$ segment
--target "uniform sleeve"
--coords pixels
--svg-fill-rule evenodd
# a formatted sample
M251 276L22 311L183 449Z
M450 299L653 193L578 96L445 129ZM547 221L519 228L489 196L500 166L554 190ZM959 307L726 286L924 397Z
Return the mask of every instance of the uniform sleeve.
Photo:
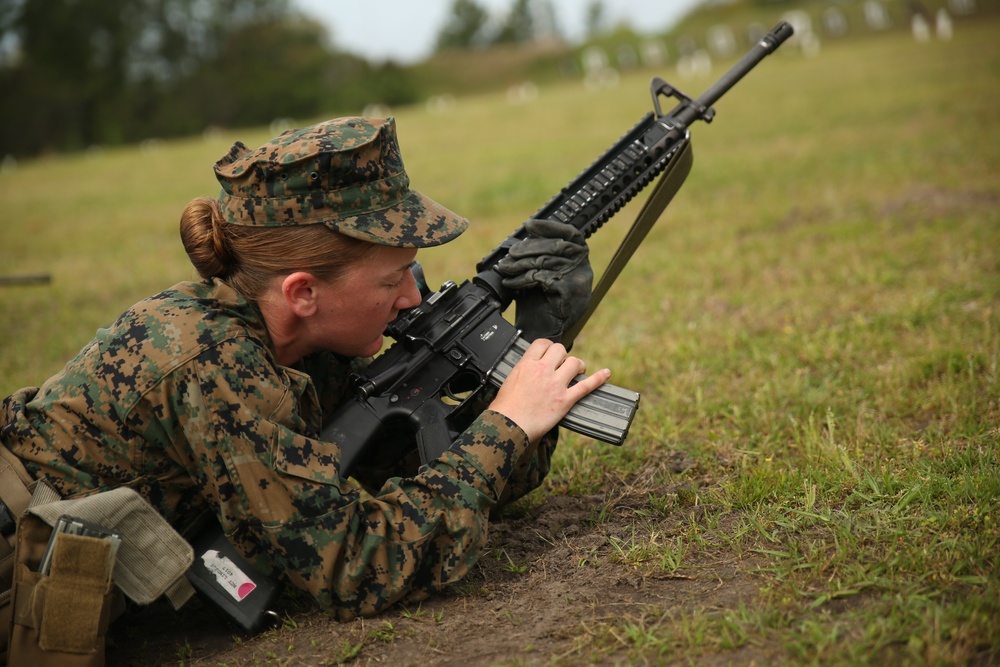
M515 463L529 447L525 433L502 415L488 411L475 420L447 453L412 477L390 479L372 496L352 480L339 478L339 447L317 439L318 426L308 415L319 408L308 376L263 363L237 343L226 343L175 371L169 385L182 436L174 439L186 451L175 454L186 462L204 498L215 508L227 534L247 557L311 594L319 604L343 619L376 613L404 598L419 598L465 576L485 545L489 510L499 501Z

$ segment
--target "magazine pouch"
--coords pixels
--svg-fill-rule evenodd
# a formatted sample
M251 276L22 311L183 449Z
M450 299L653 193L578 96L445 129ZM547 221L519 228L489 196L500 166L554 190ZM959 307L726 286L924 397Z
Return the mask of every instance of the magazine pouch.
M13 613L8 654L8 665L76 667L103 666L105 661L105 638L116 596L111 578L117 545L114 539L94 535L92 531L62 532L58 524L55 530L37 516L26 512L18 519L12 609Z

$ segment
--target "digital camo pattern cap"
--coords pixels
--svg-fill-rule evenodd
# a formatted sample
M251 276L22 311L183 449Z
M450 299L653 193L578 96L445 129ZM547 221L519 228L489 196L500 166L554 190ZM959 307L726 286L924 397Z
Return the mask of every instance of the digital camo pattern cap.
M400 247L428 247L446 243L461 234L469 224L467 220L410 188L398 145L394 120L352 117L331 120L298 130L290 130L252 151L239 141L213 168L222 187L219 201L224 219L231 224L268 227L311 224L323 224L346 235L382 245Z

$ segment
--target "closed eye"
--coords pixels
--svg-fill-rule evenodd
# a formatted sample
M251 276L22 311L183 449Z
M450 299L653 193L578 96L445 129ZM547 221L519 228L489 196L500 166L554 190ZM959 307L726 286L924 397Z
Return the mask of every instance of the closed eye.
M409 275L412 275L411 270L416 263L415 259L400 270L400 277L397 281L388 283L386 287L397 288L403 285L406 281Z

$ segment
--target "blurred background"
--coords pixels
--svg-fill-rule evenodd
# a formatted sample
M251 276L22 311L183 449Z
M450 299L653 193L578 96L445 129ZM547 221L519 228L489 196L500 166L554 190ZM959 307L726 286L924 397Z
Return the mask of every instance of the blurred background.
M629 69L670 65L682 73L707 70L713 60L739 55L781 17L797 26L796 42L805 54L815 54L829 41L868 39L891 32L911 31L915 39L949 39L955 23L997 13L997 0L505 0L385 0L377 5L316 0L0 0L0 158L6 171L25 158L255 126L281 130L300 119L364 113L375 115L408 105L447 106L460 96L505 89L511 98L529 98L548 82L577 78L590 86L604 86Z

